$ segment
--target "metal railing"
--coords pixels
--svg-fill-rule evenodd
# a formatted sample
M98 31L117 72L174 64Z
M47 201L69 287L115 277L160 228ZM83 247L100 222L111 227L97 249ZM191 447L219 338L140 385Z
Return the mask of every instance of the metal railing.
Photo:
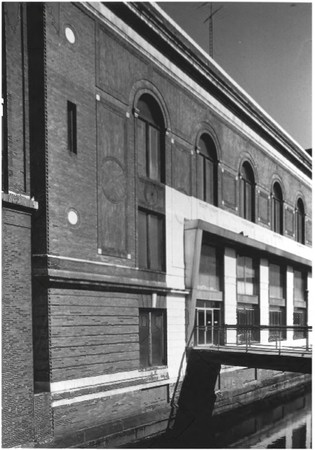
M312 349L312 327L306 326L276 326L254 325L216 325L212 326L195 326L194 333L193 345L197 347L214 347L217 349L236 348L245 352L257 350L277 352L278 354L285 353L311 353Z

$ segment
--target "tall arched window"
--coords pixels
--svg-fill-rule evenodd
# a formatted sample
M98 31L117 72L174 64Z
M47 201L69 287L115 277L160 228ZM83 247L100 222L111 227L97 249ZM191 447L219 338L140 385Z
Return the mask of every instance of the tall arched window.
M305 232L304 234L305 226L305 214L304 205L302 199L298 199L296 209L296 241L303 244L305 243Z
M138 101L137 108L139 111L139 116L137 122L137 136L138 158L138 175L161 182L165 182L165 150L165 126L163 116L160 107L154 98L148 94L143 94Z
M253 170L248 162L244 162L241 168L240 175L240 213L242 217L248 220L253 221L255 220L255 183Z
M212 139L208 134L204 133L201 136L199 140L198 147L199 153L197 157L197 172L198 194L198 198L207 202L211 204L217 205L217 157L216 152L215 145Z
M272 193L272 230L277 233L282 234L283 234L283 200L282 191L279 183L275 182L273 186Z

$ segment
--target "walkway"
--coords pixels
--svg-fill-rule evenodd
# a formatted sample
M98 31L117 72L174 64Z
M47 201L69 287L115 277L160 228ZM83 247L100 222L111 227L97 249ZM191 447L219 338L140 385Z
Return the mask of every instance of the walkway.
M195 327L193 350L205 359L214 363L229 365L242 366L274 370L306 373L311 373L312 365L312 344L311 339L312 327L290 327L282 326L278 327L266 326L245 326L226 325L222 326Z

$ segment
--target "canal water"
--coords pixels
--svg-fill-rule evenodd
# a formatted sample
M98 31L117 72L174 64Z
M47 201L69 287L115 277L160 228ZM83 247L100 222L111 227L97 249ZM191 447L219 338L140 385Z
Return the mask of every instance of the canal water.
M204 441L203 445L196 445L190 440L189 445L183 442L169 441L166 434L141 441L129 446L133 448L237 448L245 449L256 448L296 448L303 449L312 447L311 402L310 387L291 394L284 399L274 396L231 412L212 417L211 424L211 438L207 432L208 443Z
M288 401L279 403L276 398L270 399L260 403L257 408L251 407L238 414L230 415L230 418L216 418L218 429L214 434L214 441L213 443L216 448L265 448L285 448L289 449L298 448L302 449L311 448L312 444L311 439L312 434L311 419L311 392L305 393L307 394L295 396Z

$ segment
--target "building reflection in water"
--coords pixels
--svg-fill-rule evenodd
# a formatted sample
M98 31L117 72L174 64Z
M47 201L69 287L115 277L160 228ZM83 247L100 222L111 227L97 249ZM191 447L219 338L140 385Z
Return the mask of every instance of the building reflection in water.
M220 432L216 434L215 439L217 446L221 448L225 446L231 448L301 448L312 448L311 435L312 431L311 422L311 393L304 396L296 398L290 402L269 408L256 414L252 410L252 414L234 423L228 432L222 436Z

